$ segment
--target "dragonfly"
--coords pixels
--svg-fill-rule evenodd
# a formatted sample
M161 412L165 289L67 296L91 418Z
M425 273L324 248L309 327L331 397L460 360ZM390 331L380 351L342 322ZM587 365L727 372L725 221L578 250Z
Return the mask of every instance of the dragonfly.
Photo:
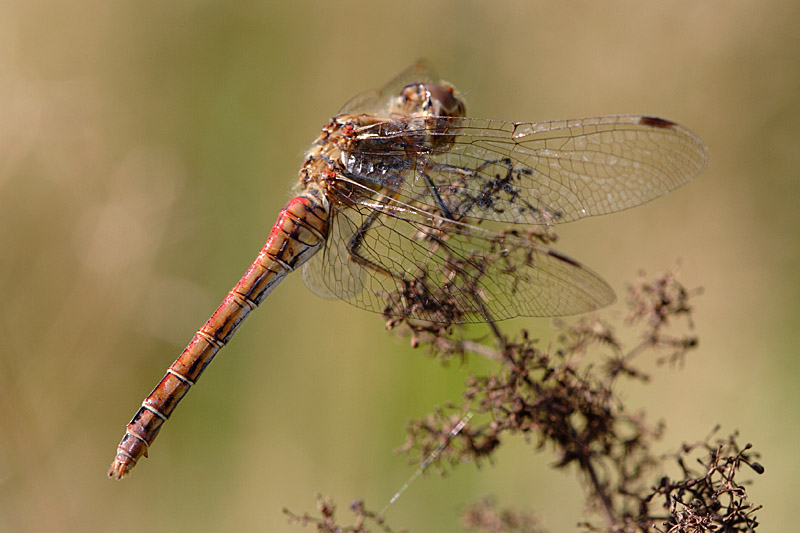
M700 138L671 120L645 115L622 115L537 122L515 122L467 117L464 99L450 83L439 80L428 61L419 61L381 88L353 98L324 127L306 155L293 198L282 209L257 257L144 401L127 427L108 475L121 480L148 451L160 429L221 348L227 345L244 320L288 274L302 267L304 283L316 294L390 317L439 324L489 323L518 316L562 316L592 311L612 303L615 297L609 285L587 267L550 247L529 230L623 210L650 201L694 179L706 165L706 149Z

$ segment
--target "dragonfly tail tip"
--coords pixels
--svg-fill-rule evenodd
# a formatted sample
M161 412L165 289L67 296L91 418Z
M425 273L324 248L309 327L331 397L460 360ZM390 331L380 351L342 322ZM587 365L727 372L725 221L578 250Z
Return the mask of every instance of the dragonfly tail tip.
M128 461L122 460L117 456L112 464L108 472L108 477L117 479L115 480L120 480L124 478L129 474L133 464Z

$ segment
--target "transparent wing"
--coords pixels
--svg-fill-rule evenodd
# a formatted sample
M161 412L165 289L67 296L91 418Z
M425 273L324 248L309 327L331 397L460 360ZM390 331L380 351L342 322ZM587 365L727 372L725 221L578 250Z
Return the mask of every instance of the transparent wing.
M350 99L340 110L338 114L356 114L363 113L379 115L385 115L393 98L397 97L406 86L413 83L434 83L440 81L432 64L427 59L419 59L412 65L400 73L381 88L365 92Z
M351 260L347 245L355 234L358 228L354 220L345 216L335 216L331 223L325 247L308 261L303 267L303 280L307 287L318 296L327 299L335 299L354 300L358 299L364 287L364 280L367 273L362 266Z
M398 202L411 205L419 203L447 218L458 219L469 217L515 223L546 224L566 222L589 216L610 213L638 205L662 195L691 180L701 172L706 163L706 150L702 142L688 130L668 120L648 116L626 115L543 122L512 122L484 119L446 117L410 118L388 121L360 128L352 148L345 154L345 165L351 178L390 190Z
M446 323L486 322L520 316L556 316L586 312L611 303L614 299L613 291L601 278L578 263L545 246L534 236L508 232L494 232L475 226L450 220L411 206L397 203L390 198L377 194L372 201L338 210L332 222L334 226L323 252L316 255L304 266L304 280L313 291L324 296L341 298L358 307L392 316Z

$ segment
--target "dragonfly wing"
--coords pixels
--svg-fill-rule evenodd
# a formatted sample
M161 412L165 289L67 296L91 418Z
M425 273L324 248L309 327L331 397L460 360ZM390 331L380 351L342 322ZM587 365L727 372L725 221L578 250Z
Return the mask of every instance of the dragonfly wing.
M365 113L379 115L385 115L389 108L392 100L401 94L402 89L413 83L436 83L440 81L432 64L427 59L419 59L412 65L400 73L381 88L365 92L350 99L342 108L338 114L354 114Z
M390 121L359 129L357 147L346 155L352 178L375 182L380 178L357 170L374 168L370 161L405 157L409 162L403 178L390 180L397 201L412 204L420 202L450 218L470 217L514 223L547 224L567 222L589 216L606 214L636 206L662 195L691 180L701 172L706 162L706 150L701 141L688 130L670 121L653 117L628 115L545 122L520 123L473 118L437 117L424 121L413 118Z
M313 292L324 299L343 299L349 301L357 298L362 293L366 272L360 265L350 260L347 244L351 241L358 228L355 222L346 216L335 216L331 222L327 241L324 248L303 265L303 278L305 285Z
M358 307L392 316L447 323L483 322L521 316L559 316L591 311L614 301L613 291L600 277L578 263L547 247L533 235L525 235L514 232L497 232L445 219L418 209L413 209L384 199L342 209L335 217L340 228L335 238L329 238L325 251L309 261L305 277L325 286L325 294L341 298ZM358 256L355 261L348 249Z

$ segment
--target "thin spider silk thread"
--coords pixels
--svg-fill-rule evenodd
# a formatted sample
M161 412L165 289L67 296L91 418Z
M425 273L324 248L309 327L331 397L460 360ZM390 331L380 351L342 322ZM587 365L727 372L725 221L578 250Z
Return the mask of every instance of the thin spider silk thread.
M473 412L468 412L454 428L450 432L447 439L433 450L426 459L392 497L378 515L383 516L388 508L403 494L410 484L414 482L430 465L468 423L473 416Z

